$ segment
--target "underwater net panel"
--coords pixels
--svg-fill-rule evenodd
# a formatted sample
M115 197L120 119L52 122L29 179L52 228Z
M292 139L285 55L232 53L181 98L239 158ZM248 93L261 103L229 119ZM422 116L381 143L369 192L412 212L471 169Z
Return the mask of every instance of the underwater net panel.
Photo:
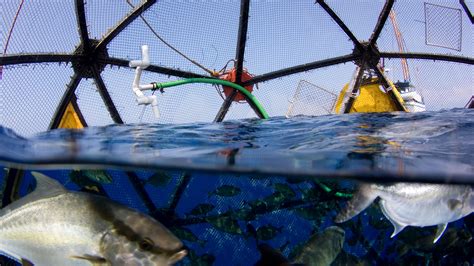
M436 46L452 49L458 51L462 51L462 22L461 9L457 9L425 3L425 23L426 44Z
M133 169L137 178L133 187L125 171L78 168L73 170L40 170L45 174L57 180L70 190L106 195L115 201L151 215L171 230L184 244L189 253L179 265L252 265L261 260L274 258L278 255L289 261L299 261L307 248L315 249L321 252L313 254L312 260L332 265L351 265L362 263L371 265L408 264L414 261L424 264L429 262L450 265L473 262L472 253L472 239L474 221L472 215L451 223L439 241L433 245L434 232L430 228L408 227L393 238L389 237L394 229L375 201L362 212L345 223L334 224L334 217L357 190L357 184L349 180L339 180L296 178L281 176L268 176L217 174L206 174L195 172L171 171L151 171ZM34 189L34 183L30 171L26 171L19 190L22 196ZM266 254L258 248L263 243L276 253Z

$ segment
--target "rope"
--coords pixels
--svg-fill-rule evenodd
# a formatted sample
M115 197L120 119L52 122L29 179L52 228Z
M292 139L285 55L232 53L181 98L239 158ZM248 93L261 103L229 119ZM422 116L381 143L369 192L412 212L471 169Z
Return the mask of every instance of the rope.
M3 53L4 54L6 54L7 49L10 41L13 30L20 12L24 3L24 0L22 0L14 17L12 25L7 36L7 38Z
M7 38L3 52L3 54L6 54L7 50L12 34L14 28L18 17L24 3L24 0L22 0L18 8L13 20L12 25L7 36ZM0 79L2 78L3 66L0 66Z

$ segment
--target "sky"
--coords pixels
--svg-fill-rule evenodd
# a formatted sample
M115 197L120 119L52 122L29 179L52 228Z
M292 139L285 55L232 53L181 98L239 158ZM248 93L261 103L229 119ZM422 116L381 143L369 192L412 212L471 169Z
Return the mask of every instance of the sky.
M244 66L252 75L259 75L284 68L351 53L353 46L347 37L314 0L252 0L251 4ZM163 0L158 2L145 13L145 17L162 37L190 57L211 69L221 69L227 61L235 57L238 28L240 1L232 0ZM5 70L0 84L2 93L1 100L0 124L14 129L22 135L30 135L46 129L72 73L69 65L55 63L11 67ZM193 85L171 88L158 97L161 114L161 119L155 120L150 110L136 105L131 89L134 72L127 68L108 68L101 74L119 111L127 123L147 122L174 123L200 121L210 123L223 101L214 87L207 85ZM32 0L25 1L12 34L7 54L38 52L72 53L79 41L73 0ZM422 92L429 110L464 106L474 91L474 66L419 60L408 60L413 83ZM301 73L262 83L254 90L254 94L271 116L280 116L285 114L300 81L305 80L310 83L336 93L351 79L355 66L349 63ZM423 0L398 0L394 7L408 51L459 55L474 57L474 37L472 25L462 9L462 51L425 45L425 5ZM149 44L151 60L153 64L205 74L202 70L186 61L156 39L141 20L137 19L108 45L109 56L132 60L140 58L140 45ZM363 0L353 1L340 1L332 0L327 2L361 41L370 37L384 2ZM86 16L90 37L99 39L114 25L123 18L130 9L125 0L108 1L86 1ZM104 125L112 123L92 80L83 80L77 91L79 104L89 125ZM2 6L1 23L2 51L20 0L0 0ZM388 23L381 34L378 44L381 51L397 51L392 25ZM233 104L227 119L255 117L254 111L245 104ZM402 79L400 60L392 60L384 62L391 71L387 74L394 80ZM142 79L144 83L169 81L179 79L147 72ZM443 6L459 8L458 1L430 1L425 2ZM442 31L433 37L444 40L455 35ZM442 14L433 21L442 21L446 14ZM473 1L466 1L472 9ZM317 95L321 91L307 92Z

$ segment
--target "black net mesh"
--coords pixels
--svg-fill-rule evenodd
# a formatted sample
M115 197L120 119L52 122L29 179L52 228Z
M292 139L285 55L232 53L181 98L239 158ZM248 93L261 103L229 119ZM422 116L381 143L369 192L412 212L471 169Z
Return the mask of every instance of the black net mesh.
M111 124L113 124L113 121L100 95L97 87L93 79L83 79L78 86L76 90L77 102L80 109L83 115L85 120L89 126L101 126ZM113 92L109 94L113 94ZM120 109L119 107L116 108Z
M132 92L132 81L134 77L134 71L123 68L119 69L115 68L106 68L103 74L104 81L117 108L123 119L126 123L137 123L141 122L162 123L176 123L207 122L212 121L222 102L222 98L213 86L208 84L190 84L176 87L168 88L162 93L157 90L154 94L158 96L158 107L160 111L160 118L155 118L150 107L145 107L137 104ZM153 82L163 82L175 80L163 75L149 72L145 72L142 78L142 83L147 84ZM148 91L144 94L151 95L152 91Z
M352 53L353 45L343 32L322 9L312 1L251 1L248 36L245 57L245 65L250 73L257 75L315 61Z
M222 87L199 83L166 88L163 93L155 90L160 117L156 118L149 106L138 105L132 89L135 69L128 67L128 61L142 58L140 46L149 45L151 66L144 70L140 84L169 82L196 76L214 78L209 72L229 71L240 66L252 76L253 94L270 116L323 115L329 113L339 92L352 78L360 54L352 52L356 44L322 5L326 4L360 42L370 40L386 1L243 0L239 1L153 0L62 0L48 1L0 0L1 17L0 30L0 126L11 128L20 135L29 136L48 129L58 107L76 98L80 112L89 126L104 126L121 120L125 123L185 123L213 121L224 102ZM180 172L159 173L148 171L127 172L107 170L113 181L100 184L96 190L123 204L156 215L166 209L173 211L173 232L190 247L189 262L205 264L204 256L209 250L229 251L215 261L216 266L241 261L242 254L253 254L249 261L257 261L256 253L248 245L252 238L244 235L250 224L260 229L270 225L290 231L294 234L288 239L278 232L271 241L279 247L295 248L299 238L307 238L313 229L327 226L324 216L337 208L335 204L319 201L327 197L314 195L327 193L313 180L292 180L274 176L268 178L199 174L199 178ZM407 79L423 97L428 111L464 106L474 93L474 26L459 1L435 0L395 1L392 10L396 17L396 27L392 16L385 22L376 43L382 55L381 62L389 79L395 82ZM256 112L244 101L232 103L224 119L257 118ZM377 243L370 231L368 240L348 233L349 252L357 254L370 252L356 247L350 242ZM74 183L69 169L54 176L72 190L86 189L88 185ZM223 186L242 188L230 201L216 195ZM213 210L203 216L191 214L199 201L213 205ZM407 59L408 70L402 67L403 52L416 59ZM282 204L281 188L292 196ZM461 1L473 12L474 1ZM249 3L248 18L240 9ZM432 54L444 56L442 61L433 61ZM379 61L377 53L365 55ZM69 85L76 90L66 95ZM243 57L243 62L235 62L239 54ZM144 91L145 95L151 95L153 91ZM85 46L87 38L93 40ZM255 210L257 215L249 216Z
M3 69L3 76L0 82L1 86L1 110L0 125L11 128L21 135L28 136L43 131L47 130L59 102L73 73L71 68L65 65L49 64L30 64L26 66L16 65L7 67ZM49 77L39 79L37 77Z
M93 39L101 39L105 35L111 31L124 17L131 12L133 8L124 1L114 1L116 2L108 1L92 0L90 1L86 1L85 8L86 20L88 23L89 37ZM137 2L136 0L131 2Z
M192 59L210 69L221 69L227 61L235 57L235 45L237 37L239 12L239 5L238 1L159 1L142 15L155 32L168 43ZM206 74L199 68L182 57L160 41L146 25L140 17L133 22L123 32L112 41L109 47L110 56L131 59L141 59L140 46L147 43L150 47L150 59L153 64Z
M253 94L270 116L306 114L302 105L330 106L344 85L351 80L355 65L352 58L343 58L353 53L354 43L322 5L313 1L249 1L248 21L240 13L241 1L119 1L112 3L97 0L84 2L84 14L77 8L83 1L2 1L1 52L8 56L2 58L1 96L0 103L2 124L12 128L21 134L32 134L46 129L74 72L79 76L80 82L76 92L80 109L89 126L115 123L102 98L92 74L92 68L96 68L119 115L125 123L180 123L213 121L223 102L222 88L207 84L190 84L165 89L164 93L156 92L161 117L155 118L150 107L138 106L131 86L136 71L128 66L128 61L141 58L141 45L149 45L151 67L144 71L141 83L173 81L198 75L210 77L210 71L230 70L238 65L235 60L239 52L243 52L243 69L260 81L253 86ZM428 111L446 108L463 107L472 94L473 27L464 9L458 1L435 0L430 2L416 1L395 1L392 10L396 16L397 30L391 17L387 19L376 43L381 53L412 53L464 57L466 64L417 59L408 59L408 77L425 99ZM370 40L385 5L384 1L332 1L324 1L360 42ZM257 118L254 110L243 101L231 105L224 119ZM382 62L389 78L395 81L406 79L401 60L385 58ZM77 48L82 46L80 25L81 17L85 22L87 38L105 42L105 46L94 51L96 43L90 43L92 54ZM33 62L68 62L68 67L51 65L40 71L42 65ZM248 30L239 37L239 26L247 22ZM28 108L43 116L26 116ZM308 82L307 87L297 90L301 80ZM28 88L37 87L34 91L15 89L19 86ZM246 51L237 49L242 40ZM30 107L25 107L24 101L31 101ZM472 2L466 1L467 7L472 9ZM19 111L25 118L17 119ZM315 108L310 114L320 114ZM59 88L52 91L46 87Z
M336 102L337 94L333 93L328 90L306 81L304 80L299 82L293 97L290 102L286 115L286 117L290 117L298 115L322 115L331 114Z
M78 36L73 0L67 0L63 1L1 1L1 11L2 21L0 25L2 40L2 53L8 54L29 53L71 53L79 42L79 34ZM17 19L12 31L12 27L16 16ZM8 45L5 51L8 39Z
M357 1L357 12L354 12L354 5L350 4L351 1L346 0L342 1L334 0L329 1L325 1L343 21L355 36L358 40L362 40L367 41L371 36L372 32L377 24L378 16L382 10L384 5L384 1Z
M459 51L462 49L462 22L461 9L458 9L425 3L425 20L426 26L425 30L426 38L426 44L448 48Z
M291 75L261 83L258 86L259 89L255 90L253 94L258 98L270 116L282 116L286 115L293 99L293 98L297 92L298 85L301 80L305 80L313 84L316 84L334 94L338 94L343 87L351 78L355 68L352 62L314 70L297 74ZM330 105L333 103L325 103Z
M474 81L474 66L470 65L460 65L455 63L443 62L435 62L423 60L407 60L411 70L412 83L424 98L427 110L434 110L447 109L455 107L462 108L466 103L474 92L472 85ZM392 60L395 67L401 60ZM449 70L454 67L458 70L453 73ZM393 75L393 81L398 79L394 77L401 75Z
M396 1L393 8L396 13L398 23L406 48L406 52L416 52L457 55L472 57L474 53L473 48L473 27L463 10L460 15L462 16L459 22L454 20L447 21L443 19L444 14L432 14L430 19L425 16L425 3L420 1L415 4L407 1ZM398 52L399 50L391 21L387 20L380 37L378 41L378 46L381 51L387 51ZM430 1L431 5L426 5L429 6L437 5L437 9L448 10L450 14L458 14L457 11L452 11L452 8L458 10L462 9L458 2L439 0L441 1ZM431 45L427 45L427 43L438 44L453 47L449 49L442 47ZM457 29L453 30L461 21L461 32ZM462 48L457 51L453 50L455 46ZM427 29L432 29L428 35ZM435 30L433 26L438 28Z

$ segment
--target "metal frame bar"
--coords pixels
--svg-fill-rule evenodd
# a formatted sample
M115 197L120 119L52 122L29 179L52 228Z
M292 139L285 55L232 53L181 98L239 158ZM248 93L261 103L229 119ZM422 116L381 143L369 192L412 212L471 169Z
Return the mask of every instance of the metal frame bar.
M402 111L407 112L407 110L405 106L400 102L398 98L395 94L393 89L392 89L388 80L380 66L378 65L370 64L371 68L375 70L375 72L378 77L381 82L382 80L382 86L386 89L387 93L395 105L397 109L397 111Z
M250 85L257 83L266 81L287 75L347 62L361 58L352 54L326 59L296 66L262 74L242 83L243 86ZM75 60L80 60L81 56L69 54L18 54L0 57L0 65L28 64L33 63L71 62ZM401 58L414 59L435 60L460 63L474 65L474 58L451 55L434 54L426 53L416 53L380 52L380 58ZM151 72L185 78L202 77L209 78L203 75L154 65L150 65L146 70ZM96 62L122 67L128 67L128 61L124 59L112 58L99 58Z
M101 39L95 48L95 50L99 50L105 47L106 46L121 32L131 23L156 2L156 0L146 0L142 5L138 6L136 6L132 12L130 14L123 18L121 22L117 24L117 26L111 30L108 34Z
M85 51L89 52L91 48L91 44L88 32L86 21L85 11L84 7L85 3L84 0L75 0L75 6L76 16L78 27L80 38Z
M369 46L371 46L375 45L386 22L388 18L390 12L394 4L395 0L387 0L380 14L372 35L369 40Z
M474 25L474 17L470 10L469 9L465 2L465 0L460 0L460 3L469 19L470 19L472 25L473 23Z
M357 76L356 74L356 79L354 83L354 87L352 89L352 94L346 104L344 108L343 114L344 113L349 113L353 106L356 98L355 96L359 90L361 85L362 81L363 74L365 70L363 66L358 68L360 69L359 70Z
M363 51L363 47L362 45L352 32L339 17L324 1L325 0L317 0L317 1L320 5L329 15L336 23L345 33L351 40L359 51Z
M136 192L147 208L149 212L153 215L157 213L158 211L157 207L155 205L147 192L143 186L141 181L137 174L135 172L127 171L125 173L127 176L130 182L134 188Z
M205 76L200 74L174 69L164 67L155 65L151 65L146 68L146 71L148 71L165 75L169 75L184 78L209 78L209 76ZM98 63L109 64L109 65L125 67L129 68L129 61L124 59L114 58L100 58L96 60Z
M184 172L181 177L181 178L176 186L175 190L169 200L167 210L169 212L174 212L180 200L182 195L186 189L191 180L192 175L186 172Z
M250 0L241 0L240 16L240 20L238 33L238 37L236 49L236 78L235 83L240 84L243 70L244 59L246 44L247 37L248 27L249 12Z
M75 110L78 117L81 123L84 127L88 127L87 121L85 119L77 103L77 98L75 94L73 94L70 102Z
M248 27L249 10L250 4L250 0L241 0L239 25L238 38L236 48L236 76L235 83L240 85L242 76L244 59L246 43ZM214 120L214 122L221 122L225 117L229 109L237 94L237 90L233 90L231 94L225 99ZM253 109L255 108L251 105Z
M409 53L387 52L380 52L380 57L383 58L398 58L415 59L434 60L461 63L465 64L474 65L474 58L466 57L451 55L433 54L427 53Z
M96 85L98 89L98 91L113 121L118 124L122 124L124 123L110 95L100 74L95 65L91 66L91 67Z
M250 85L261 82L267 81L273 79L279 78L287 75L294 74L315 69L348 62L353 61L360 58L360 55L348 54L346 55L317 61L310 63L300 65L275 71L271 72L261 75L255 77L247 81L242 83L243 86Z
M0 57L0 65L4 66L9 65L23 64L38 63L65 62L71 62L80 58L80 56L72 54L15 54L13 55L8 55Z
M58 128L61 120L68 105L74 97L76 99L75 91L80 83L82 79L82 73L75 72L71 79L63 96L61 100L49 125L49 129L53 129ZM78 26L79 33L82 45L85 53L89 53L91 48L91 42L88 33L85 11L85 4L84 0L75 0L75 4L76 18ZM76 58L76 60L80 58Z
M62 98L49 125L49 129L54 129L58 128L63 115L67 107L67 106L71 100L75 95L75 91L80 83L82 79L81 75L79 73L75 73L72 77Z

